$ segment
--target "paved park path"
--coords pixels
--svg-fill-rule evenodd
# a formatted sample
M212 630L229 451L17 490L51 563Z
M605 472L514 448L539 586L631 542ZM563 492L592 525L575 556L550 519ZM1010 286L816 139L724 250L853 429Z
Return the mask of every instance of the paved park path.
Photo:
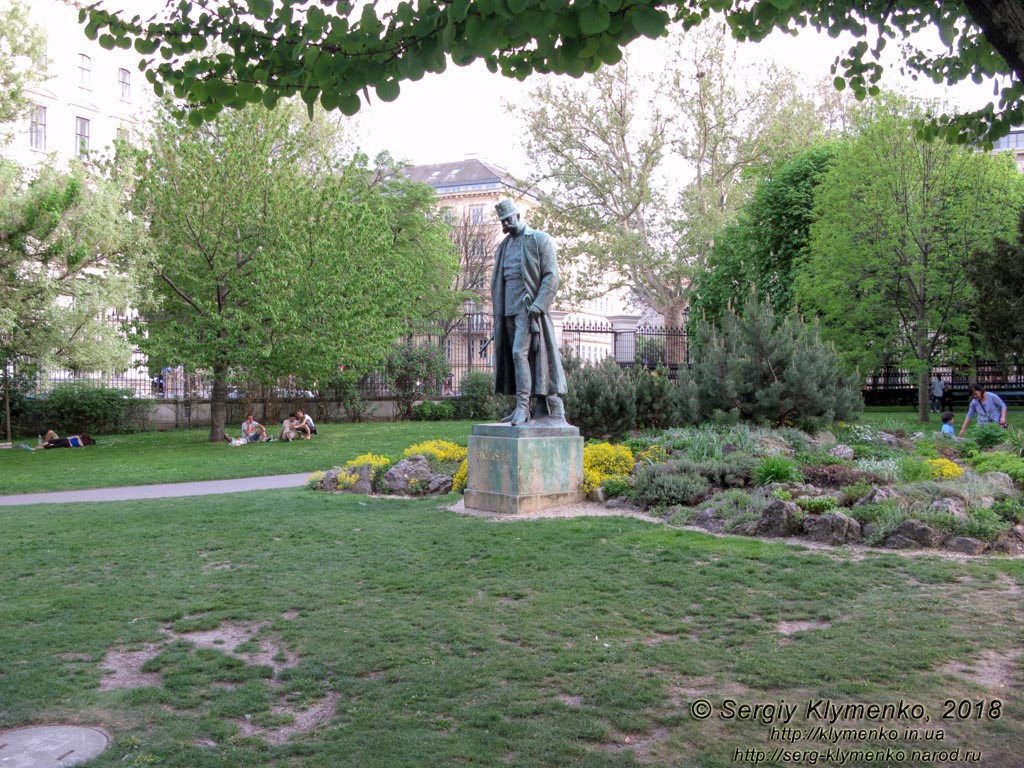
M103 502L208 495L303 486L310 472L294 474L209 481L132 486L54 492L0 495L0 506L9 506L33 504L62 504L72 502Z

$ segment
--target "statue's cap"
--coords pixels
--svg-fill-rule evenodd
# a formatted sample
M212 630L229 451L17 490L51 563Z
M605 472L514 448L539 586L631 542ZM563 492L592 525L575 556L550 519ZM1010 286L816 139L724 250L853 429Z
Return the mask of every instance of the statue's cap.
M503 220L511 216L518 214L519 212L514 203L511 199L505 199L496 204L495 209L499 220Z

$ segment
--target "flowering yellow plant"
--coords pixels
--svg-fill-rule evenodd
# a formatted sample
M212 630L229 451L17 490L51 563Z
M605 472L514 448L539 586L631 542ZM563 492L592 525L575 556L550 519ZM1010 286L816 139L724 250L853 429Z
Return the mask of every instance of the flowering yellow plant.
M663 446L655 444L650 446L637 454L636 459L650 464L654 464L663 463L669 460L670 455Z
M434 458L439 461L448 462L458 462L464 460L467 456L467 448L445 440L430 440L409 446L403 453L403 459L415 455L422 455Z
M634 457L630 447L622 445L614 445L604 442L585 446L583 460L585 469L595 470L605 475L632 474L634 463Z
M359 475L354 472L339 472L336 479L337 487L338 490L347 490L353 487L359 479Z
M582 489L584 493L589 493L599 487L609 478L619 476L627 476L632 473L634 465L633 453L629 447L621 445L615 445L605 442L585 446L583 458L584 470Z
M305 486L310 489L316 490L319 489L320 483L325 473L322 471L315 471L306 478Z
M931 459L927 461L932 470L933 477L937 479L953 479L962 475L964 471L959 465L947 459L940 458L938 459Z
M355 467L369 465L375 473L379 469L387 469L392 463L391 459L385 456L368 453L356 457L346 463L345 467Z
M452 487L452 491L458 493L464 493L468 479L468 460L464 459L461 464L453 479Z

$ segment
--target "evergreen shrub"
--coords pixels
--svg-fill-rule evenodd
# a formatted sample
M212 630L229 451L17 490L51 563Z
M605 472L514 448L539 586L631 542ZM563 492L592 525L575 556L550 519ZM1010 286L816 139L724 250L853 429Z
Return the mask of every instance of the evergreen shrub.
M635 387L632 377L621 369L613 359L607 358L599 364L592 366L566 366L568 389L565 399L565 405L568 422L579 428L582 435L588 439L615 439L623 437L636 426L636 400Z
M655 371L638 365L634 370L633 376L636 396L636 426L640 428L663 429L681 425L676 420L680 409L678 401L682 390L669 379L669 370L663 365L659 364Z
M769 305L753 294L740 315L731 309L724 313L719 328L703 321L696 324L691 375L695 386L700 420L721 423L749 421L774 425L794 424L812 433L836 420L846 420L859 414L863 408L858 375L842 373L839 357L831 347L822 341L816 327L807 325L796 314L777 318Z

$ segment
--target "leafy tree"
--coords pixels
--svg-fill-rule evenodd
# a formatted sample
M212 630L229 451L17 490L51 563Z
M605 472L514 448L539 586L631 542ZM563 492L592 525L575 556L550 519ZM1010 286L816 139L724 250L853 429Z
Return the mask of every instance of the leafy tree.
M0 91L0 129L23 117L31 104L25 93L26 87L46 79L45 56L45 34L43 30L30 22L28 5L18 0L0 0ZM10 131L0 130L0 146L11 139Z
M115 166L105 174L76 162L65 172L44 165L35 177L27 180L24 170L5 160L0 163L0 364L4 371L5 412L9 406L11 371L61 366L81 371L121 372L129 365L132 350L121 328L106 319L112 309L126 310L140 299L140 285L150 263L150 247L143 225L126 214L130 179ZM7 436L10 440L10 420L7 412Z
M843 374L838 356L830 344L822 342L816 326L806 324L794 313L778 319L769 305L752 292L740 313L727 308L718 327L704 321L697 323L694 363L690 373L695 387L701 420L731 422L739 420L779 425L796 423L811 429L817 429L835 420L848 419L860 412L863 406L857 374Z
M666 327L681 327L694 273L705 261L717 232L743 201L757 176L774 159L811 140L815 123L811 104L799 96L793 77L771 67L759 74L738 69L723 29L699 30L674 47L660 90L641 96L643 85L624 64L598 71L583 89L545 81L520 109L528 125L528 152L550 192L541 196L548 230L566 243L560 254L578 280L577 293L586 296L606 290L628 289L643 303L664 315ZM668 363L680 363L682 349L667 349Z
M89 36L108 48L133 46L142 56L147 75L162 91L166 86L191 106L196 120L211 119L224 107L261 102L272 107L279 99L299 94L307 104L354 114L371 89L385 102L398 97L401 82L444 70L449 60L460 66L482 57L491 71L522 79L534 72L564 73L577 77L622 59L622 47L641 36L660 38L674 21L687 29L704 23L716 12L724 12L734 35L741 40L760 40L776 29L793 32L807 25L836 35L847 31L861 39L835 64L837 88L849 86L860 96L877 88L883 70L877 59L889 40L903 41L903 68L934 81L950 83L1009 76L1000 89L999 103L954 120L934 124L960 139L986 130L994 139L1024 121L1024 28L1018 3L980 0L934 3L911 0L754 0L740 4L729 0L638 0L634 2L554 3L543 0L492 2L400 3L379 12L375 3L330 3L328 10L306 0L251 0L245 3L216 4L208 0L176 2L167 16L147 21L92 6L80 11ZM936 54L917 48L907 36L924 28L936 28L947 49ZM223 41L234 53L206 52L208 41Z
M769 302L777 316L787 316L793 308L793 282L798 264L805 258L810 226L814 218L814 190L839 152L839 145L823 143L811 147L761 180L751 200L743 207L736 221L726 226L716 239L706 268L696 278L690 316L693 320L704 319L717 324L729 305L741 312L751 285L755 286L764 300Z
M937 362L966 362L970 355L974 295L969 280L969 261L972 250L989 246L997 237L1007 237L1020 209L1022 187L1011 157L977 153L942 141L924 142L914 131L914 120L921 115L918 108L904 100L889 98L866 116L863 130L838 157L817 190L817 218L811 227L809 257L799 269L794 294L803 312L821 317L824 336L834 342L845 362L869 372L894 363L917 374L921 418L927 422L929 369Z
M969 276L975 292L975 316L979 329L992 353L999 358L1015 358L1019 361L1024 360L1024 213L1018 224L1018 235L1015 243L999 239L991 249L978 249L972 255Z
M338 137L322 119L308 123L293 103L273 111L257 108L233 111L196 128L167 111L155 122L152 147L140 175L147 181L138 199L161 253L154 288L157 301L147 309L147 322L139 335L140 346L159 364L180 363L212 372L211 442L223 439L228 375L234 371L265 384L288 374L310 387L334 377L340 363L351 371L366 372L381 362L393 342L423 317L444 307L455 264L444 223L427 215L434 201L429 189L409 183L393 168L370 169L362 157L345 163L338 159Z

